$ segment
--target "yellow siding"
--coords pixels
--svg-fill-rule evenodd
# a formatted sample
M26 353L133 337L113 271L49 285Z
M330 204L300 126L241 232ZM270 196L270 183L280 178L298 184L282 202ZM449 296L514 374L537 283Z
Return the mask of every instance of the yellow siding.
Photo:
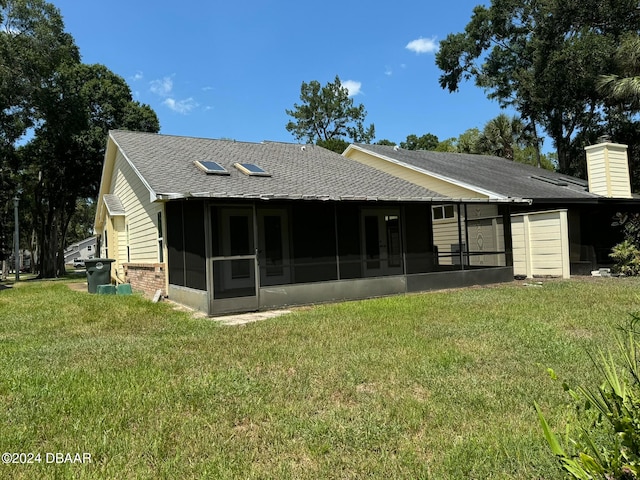
M525 220L524 216L513 216L511 225L512 231L513 266L514 270L514 275L522 275L529 276L527 265L526 245L525 224Z
M585 148L587 159L587 169L589 185L589 191L596 194L612 198L631 198L630 181L627 154L627 146L623 145L608 143L595 144Z
M444 197L453 198L489 198L488 195L483 194L476 191L455 185L448 181L439 179L425 173L415 171L409 168L399 165L369 154L356 150L351 150L348 154L348 158L354 160L390 174L394 176L429 189L439 194Z
M156 202L151 204L149 191L136 174L119 151L115 163L111 184L111 191L117 195L122 202L126 215L126 223L129 227L129 243L130 263L157 263L159 259L159 248L157 226L157 220L158 212L163 212L163 204ZM118 251L118 260L120 264L127 262L126 249L126 227L123 222L120 240L121 247Z
M569 255L567 210L557 210L546 212L535 212L512 216L512 238L514 262L514 274L518 275L537 276L553 276L569 278Z
M454 218L450 218L433 221L433 241L438 250L438 255L451 255L454 250L454 246L459 245L460 241L458 234L457 206L456 208L456 213ZM439 257L439 263L443 265L459 264L459 258L454 258L450 256ZM462 242L465 243L464 233L463 229L462 236Z

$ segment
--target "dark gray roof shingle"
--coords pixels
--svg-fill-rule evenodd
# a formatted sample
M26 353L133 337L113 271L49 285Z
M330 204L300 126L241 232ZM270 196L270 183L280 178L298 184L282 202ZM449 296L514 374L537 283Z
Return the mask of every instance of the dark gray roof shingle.
M420 168L426 171L511 198L526 198L536 200L569 199L591 199L600 197L587 191L587 181L493 156L440 152L421 150L407 150L390 146L361 144L355 144L357 148ZM541 179L535 177L545 177L551 181ZM553 182L558 182L565 185L558 185Z
M431 198L445 198L439 194L377 170L317 146L269 142L253 143L154 134L125 131L111 131L110 136L155 194L162 198L197 196L216 198L287 198L340 200L351 199L390 200L425 200ZM193 164L197 160L214 160L230 171L228 176L208 175ZM236 162L257 164L269 173L271 177L254 177L245 175L232 166Z

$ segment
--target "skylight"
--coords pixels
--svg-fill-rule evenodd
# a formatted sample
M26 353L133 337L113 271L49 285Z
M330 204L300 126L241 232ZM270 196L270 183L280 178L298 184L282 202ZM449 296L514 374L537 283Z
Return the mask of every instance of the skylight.
M264 176L269 177L272 175L267 172L256 164L248 163L235 163L234 166L243 173L247 175L254 176Z
M223 175L231 175L222 165L217 162L209 160L198 160L194 162L196 166L208 174Z

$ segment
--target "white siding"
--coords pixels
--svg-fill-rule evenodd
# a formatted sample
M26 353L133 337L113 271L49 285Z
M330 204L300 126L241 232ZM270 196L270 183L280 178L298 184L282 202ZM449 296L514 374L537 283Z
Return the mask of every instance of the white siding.
M514 274L530 277L541 276L551 276L569 278L570 274L567 210L555 210L544 212L534 212L512 216L512 235Z

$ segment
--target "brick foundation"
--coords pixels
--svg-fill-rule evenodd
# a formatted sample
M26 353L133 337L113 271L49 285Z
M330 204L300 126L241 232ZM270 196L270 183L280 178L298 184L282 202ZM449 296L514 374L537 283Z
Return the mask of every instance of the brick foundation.
M146 295L153 296L157 290L161 290L162 297L167 295L166 288L166 267L164 263L123 263L125 281L131 283L132 289L144 292Z

